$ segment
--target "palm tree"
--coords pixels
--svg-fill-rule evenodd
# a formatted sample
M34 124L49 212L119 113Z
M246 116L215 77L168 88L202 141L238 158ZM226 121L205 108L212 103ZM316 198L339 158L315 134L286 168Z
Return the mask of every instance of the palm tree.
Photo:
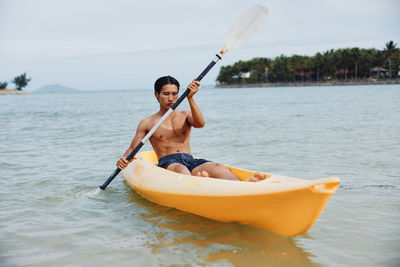
M396 44L392 41L389 41L389 42L384 45L386 45L384 50L386 57L389 61L389 75L391 79L392 77L392 66L391 62L392 58L395 53L396 49L397 50L399 49L395 47L398 45Z
M351 54L351 50L348 48L344 48L346 49L340 49L339 57L340 63L341 61L341 66L344 70L344 78L347 82L348 78L348 71L350 64L351 66L352 61Z
M330 58L331 52L328 50L323 53L321 68L323 81L324 80L330 80L331 76L330 75Z
M23 73L23 74L16 77L14 79L12 82L16 85L16 89L19 90L20 90L24 87L30 82L31 78L27 78L26 75L26 73Z
M361 59L361 53L359 48L355 47L351 49L351 58L355 66L354 69L355 74L354 75L355 79L358 79L358 66L359 62Z
M323 56L322 54L318 52L313 58L313 63L314 67L316 67L317 68L316 73L316 80L319 81L320 81L320 70L321 66L320 65L322 64L323 60Z
M0 82L0 89L6 89L8 84L8 82L6 81L2 82Z

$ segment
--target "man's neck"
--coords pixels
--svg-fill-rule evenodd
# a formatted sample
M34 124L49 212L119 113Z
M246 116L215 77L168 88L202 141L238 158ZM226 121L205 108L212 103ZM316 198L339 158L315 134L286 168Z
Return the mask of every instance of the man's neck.
M170 109L167 109L160 107L160 109L158 113L161 117L162 116Z

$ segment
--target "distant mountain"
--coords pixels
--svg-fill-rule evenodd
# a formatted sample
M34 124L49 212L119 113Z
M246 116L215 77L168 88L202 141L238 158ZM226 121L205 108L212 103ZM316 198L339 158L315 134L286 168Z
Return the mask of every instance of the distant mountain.
M63 85L58 84L54 84L52 85L46 85L35 90L33 93L65 93L78 92L79 90L72 88L63 86Z

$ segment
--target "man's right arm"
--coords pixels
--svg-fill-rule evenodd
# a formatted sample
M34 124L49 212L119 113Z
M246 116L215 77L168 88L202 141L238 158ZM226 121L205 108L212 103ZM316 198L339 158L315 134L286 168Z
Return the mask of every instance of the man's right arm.
M116 164L118 168L122 170L122 169L126 168L129 163L126 159L126 158L140 142L144 137L147 134L146 119L143 119L139 124L137 128L136 133L134 137L131 142L130 146L126 151L124 154L124 156L119 159ZM136 159L136 156L131 160Z

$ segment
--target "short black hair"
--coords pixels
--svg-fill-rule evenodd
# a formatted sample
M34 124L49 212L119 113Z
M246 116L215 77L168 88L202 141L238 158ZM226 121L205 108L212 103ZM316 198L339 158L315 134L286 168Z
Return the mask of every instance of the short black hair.
M173 84L177 86L179 91L179 89L180 85L178 81L173 77L168 75L169 76L164 76L157 79L154 85L154 91L160 93L162 87L167 84Z

